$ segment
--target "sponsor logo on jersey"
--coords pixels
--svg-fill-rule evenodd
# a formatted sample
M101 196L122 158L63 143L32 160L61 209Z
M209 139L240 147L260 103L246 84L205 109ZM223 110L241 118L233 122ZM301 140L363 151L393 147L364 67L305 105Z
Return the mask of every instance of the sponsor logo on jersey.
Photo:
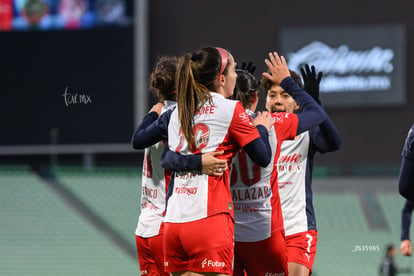
M147 270L143 270L142 272L141 270L141 275L147 275L148 273L148 271Z
M208 260L206 257L201 263L201 267L203 268L208 267L225 267L225 262L216 261L212 260Z
M274 273L270 272L266 272L265 276L285 276L285 272L278 273L276 272Z
M302 154L297 154L295 153L290 155L284 156L280 156L278 160L278 166L277 168L279 173L286 172L286 173L291 172L298 172L303 171L304 167L302 169L301 162L305 160L301 160L302 156Z
M251 119L249 115L245 112L241 113L240 112L239 116L242 121L242 122L246 123L245 122L251 123Z
M248 213L257 212L259 211L259 208L251 206L249 206L238 204L235 203L234 206L235 211L240 211L244 213Z
M291 155L285 156L280 156L278 160L278 163L299 163L302 156L302 154L296 154L296 153Z
M291 181L288 181L284 182L278 182L279 186L278 184L279 189L282 189L286 186L293 185L293 182Z
M303 168L299 165L279 165L277 169L278 171L278 173L286 173L299 172L303 171Z
M145 202L141 204L141 208L144 209L150 208L148 209L153 210L159 209L153 204L154 203L149 202Z
M204 174L200 171L191 171L189 172L177 172L176 171L175 176L180 179L185 180L198 176Z
M197 194L198 188L199 187L188 187L188 186L184 184L180 187L177 187L175 188L175 192L178 194L183 194L192 195Z

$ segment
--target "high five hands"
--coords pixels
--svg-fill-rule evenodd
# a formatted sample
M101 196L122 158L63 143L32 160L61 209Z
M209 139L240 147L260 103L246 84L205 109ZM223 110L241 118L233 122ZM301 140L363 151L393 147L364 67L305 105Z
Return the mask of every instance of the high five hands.
M265 59L265 62L267 66L269 71L268 72L264 72L263 75L265 77L277 85L281 85L280 84L284 78L291 76L285 59L284 56L279 57L278 53L276 52L270 52L269 55L269 59Z
M320 106L321 102L319 98L319 94L320 90L319 91L320 83L323 75L322 71L317 74L316 73L315 66L312 65L310 68L308 64L304 64L306 65L300 69L302 77L304 81L304 90L310 94Z

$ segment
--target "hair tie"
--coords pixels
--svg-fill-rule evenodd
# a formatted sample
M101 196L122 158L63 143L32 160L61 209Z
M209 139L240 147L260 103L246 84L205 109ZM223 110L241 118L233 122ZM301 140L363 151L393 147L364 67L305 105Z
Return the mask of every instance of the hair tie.
M191 59L192 61L196 61L198 57L197 53L192 53Z

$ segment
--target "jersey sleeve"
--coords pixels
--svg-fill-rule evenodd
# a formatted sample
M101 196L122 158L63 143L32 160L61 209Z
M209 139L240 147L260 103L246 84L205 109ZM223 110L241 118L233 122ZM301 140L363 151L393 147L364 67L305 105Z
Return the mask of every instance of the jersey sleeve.
M262 125L258 125L257 128L260 134L260 139L256 139L249 143L245 146L243 148L249 156L252 161L261 167L265 167L271 162L272 152L270 144L268 132L266 127Z
M297 115L293 113L276 112L272 114L275 119L274 127L275 127L277 137L282 141L285 140L290 140L295 138L297 131L299 121Z
M134 132L132 138L131 142L134 149L143 149L148 147L164 139L164 140L168 138L168 126L171 114L173 109L165 111L159 118L156 112L152 112L146 115L143 120Z
M319 152L323 153L335 151L339 149L341 145L341 139L337 129L329 117L327 116L326 120L317 127L312 129L309 131L312 144Z
M299 123L298 124L297 131L296 135L316 127L326 119L326 113L318 103L294 81L292 77L287 77L280 84L282 88L292 96L300 107L302 111L297 114Z
M202 154L186 155L182 155L178 153L172 151L167 147L165 147L161 160L161 166L168 170L173 171L188 171L197 170L202 171Z
M414 206L414 203L412 202L406 201L404 206L402 210L401 225L401 241L405 240L409 240L410 238L409 231L410 233L411 218Z
M237 102L235 107L233 117L229 129L229 131L234 139L238 143L240 147L244 147L247 144L256 139L260 137L259 132L253 124L250 117L246 112L240 102Z

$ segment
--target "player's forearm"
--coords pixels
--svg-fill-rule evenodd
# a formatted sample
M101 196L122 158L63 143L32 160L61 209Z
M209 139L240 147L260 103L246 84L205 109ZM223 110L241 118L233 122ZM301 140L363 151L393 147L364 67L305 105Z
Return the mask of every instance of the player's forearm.
M407 200L402 210L401 227L401 241L410 239L409 234L410 232L411 218L414 205L414 204L409 202Z
M202 166L202 159L201 154L191 155L182 155L178 153L169 150L167 146L162 156L161 161L161 166L171 171L187 171L200 170L201 172Z
M314 137L312 138L312 142L318 150L323 153L326 152L330 152L335 151L339 149L341 145L341 139L338 131L333 123L330 119L327 114L326 120L319 125L319 128L316 127Z
M164 112L159 118L156 118L157 114L156 112L152 112L148 114L144 117L143 122L139 125L137 129L134 133L132 137L132 145L134 149L143 149L148 147L164 139L168 139L168 125L170 117L172 110Z
M286 77L281 83L281 87L291 95L302 109L302 111L297 114L299 120L298 125L297 134L298 134L311 129L317 126L323 122L326 118L326 113L312 97L307 93L294 81L292 77Z
M155 112L149 112L143 119L134 132L131 139L131 143L133 148L136 149L142 149L146 147L144 146L143 148L141 142L143 141L140 139L145 137L145 135L146 129L158 118L158 114Z
M271 149L268 136L268 133L267 128L261 125L258 125L257 128L260 134L260 138L258 138L249 143L243 147L243 148L253 162L262 167L266 166L270 163L272 155Z
M399 193L405 198L409 200L414 201L414 184L413 186L414 180L414 160L409 159L405 157L402 157L401 165L398 184L399 186Z

